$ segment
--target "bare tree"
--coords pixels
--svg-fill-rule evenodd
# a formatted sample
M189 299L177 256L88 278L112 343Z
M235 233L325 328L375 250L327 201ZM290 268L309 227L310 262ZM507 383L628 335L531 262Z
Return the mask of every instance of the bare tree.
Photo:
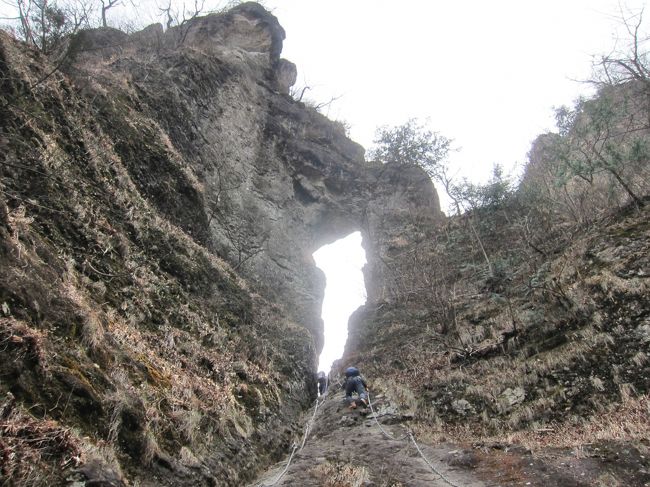
M179 7L173 4L172 0L168 0L166 6L158 7L161 14L165 16L166 20L165 24L167 29L177 26L177 45L181 45L185 42L191 26L191 21L204 13L210 13L204 11L205 7L205 0L194 0L193 7L188 7L184 1Z
M175 12L172 9L172 4L171 0L169 0L167 6L163 7L158 7L159 11L167 18L165 24L167 29L171 28L177 20Z
M229 193L241 187L242 183L242 178L235 170L228 167L224 164L215 168L215 175L216 183L211 188L211 192L208 198L208 226L214 219L218 219L220 214L229 210Z
M113 7L118 6L122 4L122 0L100 0L101 4L101 15L102 27L108 27L107 21L106 12Z
M301 103L306 92L307 91L312 89L311 86L305 85L301 87L298 87L294 85L294 86L290 87L289 94L293 99Z
M594 75L589 81L598 85L619 85L630 82L640 82L650 95L650 61L647 49L650 37L642 32L644 10L634 13L627 13L621 8L619 19L628 35L627 39L619 40L618 44L623 44L623 48L616 48L606 55L598 56L594 63Z
M60 52L70 35L89 25L91 8L89 4L82 0L65 2L60 4L52 0L18 0L10 1L6 0L2 3L14 9L16 16L13 20L17 21L16 32L17 36L32 46L46 54Z
M594 57L592 78L586 81L599 89L594 97L578 99L571 107L561 107L556 110L556 122L560 136L553 145L554 157L558 162L556 177L564 187L573 179L592 187L609 179L623 190L629 199L639 206L643 204L639 181L643 187L643 169L650 157L650 56L648 52L650 37L643 32L643 10L633 13L627 12L621 7L618 19L625 29L625 37L617 40L616 45L608 54ZM647 191L647 184L641 191Z
M216 216L234 254L235 268L236 270L249 260L266 250L267 244L270 237L270 230L253 204L245 202L239 206L236 212L232 213L218 212Z

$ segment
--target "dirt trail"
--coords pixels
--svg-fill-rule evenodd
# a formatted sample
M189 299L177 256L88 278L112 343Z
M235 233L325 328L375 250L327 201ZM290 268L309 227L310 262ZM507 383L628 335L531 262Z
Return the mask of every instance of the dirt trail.
M450 453L450 448L435 448L419 443L421 451L431 463L451 484L444 480L427 465L407 435L406 428L401 425L403 418L391 411L391 407L382 396L373 397L373 404L376 416L385 433L381 430L370 411L350 410L344 402L342 392L332 391L325 396L316 413L311 431L301 451L299 445L288 468L280 480L275 482L287 466L287 458L270 469L257 479L250 487L291 486L336 486L395 487L408 486L447 487L451 485L461 487L485 487L498 485L478 480L468 471L449 466L443 459ZM390 440L386 434L396 438Z

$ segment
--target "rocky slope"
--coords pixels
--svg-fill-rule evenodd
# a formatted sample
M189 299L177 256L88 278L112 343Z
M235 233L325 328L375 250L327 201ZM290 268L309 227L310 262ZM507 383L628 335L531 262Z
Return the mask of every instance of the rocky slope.
M256 479L249 487L291 486L336 487L364 486L371 487L433 486L457 487L542 486L582 487L594 486L644 486L648 481L646 453L628 445L622 448L614 442L593 443L572 451L556 448L533 452L519 445L492 443L462 446L445 439L430 442L413 430L413 416L402 412L384 394L371 392L371 408L349 409L341 391L335 386L303 417L306 425L302 438L297 438L290 454Z
M542 481L579 485L639 485L648 480L648 260L650 240L647 207L627 209L579 228L554 225L516 198L448 220L443 217L431 180L418 168L366 162L363 149L345 136L344 128L289 96L296 68L280 57L284 32L274 17L257 4L247 2L226 13L204 17L165 31L158 25L130 35L111 29L81 32L70 41L68 54L56 65L0 31L0 359L0 446L2 482L11 485L244 485L270 464L283 460L301 435L305 412L314 400L313 373L323 334L320 316L324 279L310 255L321 246L359 229L368 262L364 271L369 302L353 316L343 365L359 365L384 403L412 429L422 443L456 442L448 461L479 469L487 485ZM340 403L328 402L303 466L332 450L308 481L348 468L379 478L382 462L365 451L379 437L360 420L340 425ZM393 485L411 485L400 469L419 471L424 467L397 443L384 443L382 453L395 456ZM334 446L341 434L358 437L360 451L347 466L338 460L349 451ZM548 456L531 467L530 453L511 450L514 443ZM584 478L563 471L565 463L586 468ZM287 478L307 482L300 467Z
M350 336L341 365L356 364L371 377L373 386L390 398L404 414L413 415L412 427L434 444L448 440L485 453L522 448L542 460L542 471L557 471L558 467L580 463L583 471L571 470L558 485L645 485L648 481L648 422L650 418L648 342L650 253L649 208L631 206L578 229L542 230L540 241L526 241L518 214L529 211L514 200L495 209L480 210L449 221L447 225L420 241L410 240L386 258L386 268L393 278L391 291L380 301L366 303L350 320ZM516 453L500 461L513 462L511 482L533 481L529 470Z
M387 486L440 487L458 486L469 487L485 487L494 483L481 481L467 469L453 464L454 448L444 444L433 447L412 441L403 425L409 419L398 414L392 405L381 396L374 397L373 412L367 409L350 411L338 390L333 390L324 397L320 397L317 409L307 417L307 423L313 426L307 429L305 441L298 442L290 463L287 458L265 473L250 486L301 486L310 487L333 486Z
M165 32L157 25L131 35L110 29L83 32L72 38L64 62L56 65L0 31L0 147L0 256L3 278L0 287L0 391L3 395L1 434L2 480L21 485L100 485L240 485L265 465L281 458L299 431L299 414L313 399L312 375L323 338L320 316L324 280L310 256L317 247L361 229L377 295L383 287L380 260L395 239L422 219L434 223L442 218L433 186L421 171L366 164L361 147L346 138L343 128L287 95L295 76L295 66L280 58L284 32L275 18L258 5L247 2L224 14L208 16Z

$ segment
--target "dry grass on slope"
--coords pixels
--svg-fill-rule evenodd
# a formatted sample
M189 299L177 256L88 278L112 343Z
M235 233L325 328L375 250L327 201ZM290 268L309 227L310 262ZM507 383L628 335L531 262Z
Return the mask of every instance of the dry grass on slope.
M252 463L275 460L295 429L300 406L310 401L306 390L314 344L307 331L287 320L285 311L255 295L233 270L176 221L187 211L201 213L202 208L186 204L198 191L157 127L136 115L127 118L125 100L117 95L109 101L112 116L126 118L97 120L110 111L95 110L58 72L31 91L26 89L48 70L33 52L25 56L0 32L0 55L8 59L5 96L12 97L8 117L0 119L0 131L7 136L0 160L0 265L4 274L0 286L0 392L12 391L22 412L14 421L56 437L56 453L42 455L43 468L58 469L66 476L76 463L59 461L84 452L80 466L106 465L96 470L122 472L127 481L136 481L161 468L168 474L160 481L175 485L222 480L234 486L253 472ZM8 425L0 439L12 458L32 458L31 443L16 439L15 427ZM169 169L164 178L138 168L138 155L154 155L149 163ZM58 441L74 429L73 440ZM146 189L155 184L155 199ZM282 418L290 425L278 430ZM43 476L39 485L53 484ZM200 217L190 221L200 226Z
M472 266L454 276L461 279L443 285L454 290L444 308L427 304L424 292L404 303L382 303L365 311L358 326L363 332L364 350L347 358L354 358L367 376L404 411L415 415L419 433L435 441L454 440L466 443L487 442L521 442L532 448L576 446L583 442L606 440L634 441L650 436L648 424L649 363L647 345L650 340L650 291L647 277L650 273L650 230L648 208L638 211L631 208L588 227L550 259L530 267L519 266L513 278L491 291L471 283ZM517 333L505 342L502 335L516 329Z

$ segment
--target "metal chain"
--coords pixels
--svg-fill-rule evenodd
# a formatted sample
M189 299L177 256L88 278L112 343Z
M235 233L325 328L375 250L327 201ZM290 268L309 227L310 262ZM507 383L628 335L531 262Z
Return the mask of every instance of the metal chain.
M314 407L314 412L306 426L302 441L300 448L299 449L297 443L294 442L292 446L292 451L290 455L286 465L284 469L271 484L260 483L258 487L271 487L276 485L282 478L287 472L292 460L295 453L301 451L304 447L308 436L311 431L312 426L319 406L324 400L320 402L316 398L316 403Z
M415 439L411 431L407 429L407 433L400 437L396 437L387 432L378 421L377 414L373 408L369 392L368 395L368 404L373 415L373 419L384 436L389 439L395 441L402 441L407 438L409 438L422 458L434 474L438 475L440 479L452 487L462 487L450 480L443 474L434 467L434 466L424 454ZM305 429L302 442L300 447L294 442L292 447L292 451L285 467L275 480L270 484L260 484L259 487L271 487L277 484L287 472L296 451L301 451L304 447L315 419L319 407L324 401L317 401L314 407L314 411Z
M305 429L305 431L301 445L299 451L302 451L305 445L307 438L311 431L318 409L319 405L323 403L324 399L320 403L317 398L316 400L316 404L315 405L313 414Z
M291 463L293 457L298 447L296 442L293 443L292 451L289 458L287 463L284 469L278 476L271 484L266 484L262 483L257 487L271 487L276 485L286 473Z
M396 441L401 441L408 438L412 441L421 457L433 472L441 478L445 482L452 487L462 487L451 481L434 467L433 465L422 452L411 431L408 428L406 434L398 438L388 433L381 425L377 419L377 415L373 408L369 392L368 395L368 403L372 413L373 413L373 419L383 434L389 439Z
M425 462L435 474L439 476L444 482L453 487L462 487L456 484L451 481L435 468L431 462L427 458L423 453L415 440L411 431L409 430L407 434L415 446L418 452L422 458Z
M379 422L377 418L377 414L374 410L371 401L369 392L367 392L368 404L373 415L373 419L381 431L383 435L389 439L397 441L402 441L409 436L406 434L399 438L393 436L386 431Z

